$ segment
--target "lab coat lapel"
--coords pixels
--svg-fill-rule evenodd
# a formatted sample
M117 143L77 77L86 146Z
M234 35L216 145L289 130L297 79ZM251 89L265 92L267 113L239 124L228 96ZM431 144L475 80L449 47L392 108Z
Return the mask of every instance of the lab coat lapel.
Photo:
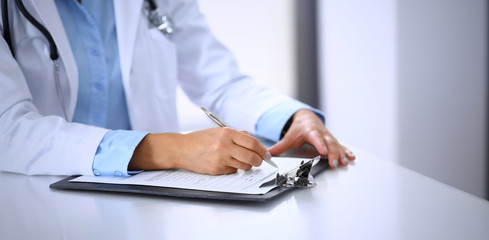
M114 8L116 24L120 60L123 82L125 88L126 90L129 82L130 72L133 54L134 46L136 38L136 33L142 11L142 6L143 0L133 0L131 1L114 1Z
M69 105L67 109L67 114L69 119L73 118L78 90L78 72L76 63L63 25L57 10L54 0L47 1L45 0L32 0L32 5L34 9L29 9L30 4L25 4L28 11L32 14L37 12L44 26L51 34L57 46L61 58L66 70L67 74L70 91Z

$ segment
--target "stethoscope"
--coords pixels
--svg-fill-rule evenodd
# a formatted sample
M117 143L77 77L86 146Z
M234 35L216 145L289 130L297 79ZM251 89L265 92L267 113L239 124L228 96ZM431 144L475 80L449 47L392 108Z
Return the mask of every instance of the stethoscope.
M47 29L32 16L26 9L22 1L23 0L14 0L17 7L24 17L45 36L49 44L50 52L50 57L53 63L54 75L57 91L58 99L62 108L65 120L68 120L65 104L64 97L61 90L60 78L59 73L60 71L58 59L59 59L58 49L54 41L52 36ZM149 23L160 31L164 35L170 38L174 30L174 26L170 17L162 14L153 0L145 0L146 4L146 13ZM15 59L10 31L8 12L8 0L2 0L2 13L3 35L9 47L12 54Z

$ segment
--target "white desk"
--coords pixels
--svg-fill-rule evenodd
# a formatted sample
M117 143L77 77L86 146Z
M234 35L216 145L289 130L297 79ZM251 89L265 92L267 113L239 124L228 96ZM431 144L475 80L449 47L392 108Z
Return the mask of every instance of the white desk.
M448 186L386 161L379 160L365 152L352 148L358 157L357 164L336 171L328 170L317 177L318 186L311 189L296 190L269 202L263 203L228 202L185 199L123 194L52 190L48 185L62 178L50 176L29 176L0 172L0 239L215 239L404 239L489 239L489 202Z

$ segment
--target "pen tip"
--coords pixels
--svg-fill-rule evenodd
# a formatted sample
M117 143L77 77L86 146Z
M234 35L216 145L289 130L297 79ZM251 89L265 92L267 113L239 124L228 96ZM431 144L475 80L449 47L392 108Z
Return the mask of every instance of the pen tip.
M278 167L273 161L269 160L264 160L272 166L278 169Z

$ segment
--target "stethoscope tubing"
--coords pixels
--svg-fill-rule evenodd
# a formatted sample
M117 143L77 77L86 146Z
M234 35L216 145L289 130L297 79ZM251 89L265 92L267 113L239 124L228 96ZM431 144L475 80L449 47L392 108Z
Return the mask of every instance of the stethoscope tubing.
M46 28L41 24L28 12L23 3L22 0L15 0L15 4L24 17L45 36L49 44L50 52L50 57L53 62L53 68L56 87L58 98L59 103L63 113L64 118L68 121L65 104L64 97L62 93L61 87L60 76L60 69L58 60L59 56L57 47L52 36ZM2 21L3 25L4 37L8 44L12 54L15 58L12 41L10 33L9 17L8 10L8 0L2 0Z
M59 59L58 49L56 45L52 36L46 28L40 23L28 12L23 3L22 0L14 0L17 7L24 17L44 35L47 40L49 44L50 50L50 57L53 61ZM2 0L2 16L4 32L4 36L13 54L14 54L13 50L12 41L10 33L9 17L8 10L8 0Z
M14 0L17 7L24 17L35 27L42 33L49 43L50 57L53 62L54 70L54 75L58 97L65 119L68 121L65 104L64 97L62 93L60 79L59 55L57 46L52 36L47 29L30 14L21 0ZM154 0L146 0L148 10L149 8L148 18L149 22L161 32L168 37L174 32L173 24L170 18L160 13ZM3 35L10 49L12 56L15 57L10 30L8 8L8 0L2 0L2 13Z
M12 54L13 55L14 54L13 49L13 47L11 41L10 29L9 25L8 8L8 0L2 0L1 5L2 3L2 20L3 32L3 36L7 43L9 47Z

